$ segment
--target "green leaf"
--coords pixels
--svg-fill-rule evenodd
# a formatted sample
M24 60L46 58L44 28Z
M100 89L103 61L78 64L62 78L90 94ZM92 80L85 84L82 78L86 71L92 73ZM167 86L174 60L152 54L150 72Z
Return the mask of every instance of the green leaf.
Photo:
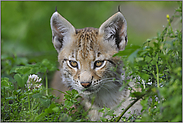
M17 65L21 64L26 65L28 62L27 58L21 58L17 57L16 62Z
M72 92L70 91L66 91L67 94L71 95Z
M34 98L41 98L42 94L40 93L36 93L31 96Z
M116 56L129 56L130 55L135 51L140 48L142 47L138 45L134 45L130 44L132 45L126 47L125 50L121 51L120 51L117 53L113 55L113 57Z
M50 66L50 62L46 59L43 59L42 63L44 66L49 67Z
M73 104L71 101L65 100L64 105L68 108L70 108Z
M1 78L1 88L12 89L15 87L13 85L10 81L9 83L9 79L10 78L5 77Z
M23 80L21 75L20 74L16 74L15 73L14 78L17 82L18 84L18 86L22 87L26 84L25 83Z
M17 99L15 97L11 96L10 97L6 97L6 100L12 100Z
M129 95L132 97L137 97L137 98L144 94L145 93L139 92L134 92Z
M72 97L69 95L65 94L64 97L66 99L70 99Z
M58 112L59 111L59 107L55 107L51 109L55 112Z
M50 104L50 100L46 98L45 99L41 98L40 99L41 105L45 107L48 107Z
M150 75L149 74L141 73L140 74L141 78L147 81L150 77Z
M131 54L128 58L128 59L132 64L134 62L134 58L137 57L137 54L139 50L138 48L136 51Z
M43 119L47 114L48 113L44 112L40 114L34 117L36 118L33 120L34 122L43 121Z
M47 71L47 67L43 67L45 66L41 67L40 66L39 72L45 73Z
M11 73L16 72L14 73L27 74L25 73L29 74L29 73L32 68L33 67L26 65L28 66L20 66L12 68L10 72Z

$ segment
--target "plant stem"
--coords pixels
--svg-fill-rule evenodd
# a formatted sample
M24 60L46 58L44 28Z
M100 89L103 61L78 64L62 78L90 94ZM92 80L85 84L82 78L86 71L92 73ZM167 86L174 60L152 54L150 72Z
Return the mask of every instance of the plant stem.
M117 119L116 122L120 122L119 121L124 114L125 114L127 110L135 104L139 99L138 97L137 99L136 99L130 104L128 106L120 115Z
M31 112L30 109L30 95L28 93L28 101L29 113Z
M45 72L46 84L46 94L48 97L48 83L47 74Z
M157 86L159 89L159 71L157 63L156 63L157 75Z
M142 94L136 98L133 102L129 104L125 110L118 116L116 122L119 122L122 117L130 107L131 107L140 99L146 95L148 95L151 91L152 87L151 87L145 92L147 93Z

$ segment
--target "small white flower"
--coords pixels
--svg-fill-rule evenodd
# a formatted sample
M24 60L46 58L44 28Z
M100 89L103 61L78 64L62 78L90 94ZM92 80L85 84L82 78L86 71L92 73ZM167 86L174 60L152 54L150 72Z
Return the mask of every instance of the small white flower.
M29 75L27 82L27 84L28 90L37 89L41 87L42 83L40 83L42 79L37 76L38 75L32 74L34 75Z

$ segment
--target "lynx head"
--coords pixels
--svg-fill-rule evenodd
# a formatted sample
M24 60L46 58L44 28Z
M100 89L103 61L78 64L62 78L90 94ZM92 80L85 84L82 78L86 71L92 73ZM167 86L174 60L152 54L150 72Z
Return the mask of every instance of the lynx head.
M127 23L124 17L121 12L118 12L111 17L102 24L99 29L93 28L75 29L73 25L70 23L57 12L54 12L51 18L52 40L54 46L58 53L58 60L60 64L60 70L63 76L63 80L67 86L72 88L86 95L98 92L102 88L107 88L108 90L115 89L113 85L119 86L121 84L116 80L120 79L120 75L122 71L120 66L122 63L118 57L111 57L120 50L124 50L126 45L128 41L127 36ZM115 71L110 68L116 68L116 71Z

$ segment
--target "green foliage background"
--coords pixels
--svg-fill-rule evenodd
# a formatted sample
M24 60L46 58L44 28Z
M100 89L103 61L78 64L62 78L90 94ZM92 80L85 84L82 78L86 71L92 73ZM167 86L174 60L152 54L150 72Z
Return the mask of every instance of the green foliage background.
M59 13L69 21L77 28L92 27L98 28L101 24L113 14L117 11L117 6L121 4L121 10L127 20L128 24L128 32L129 44L142 44L146 39L155 35L157 30L162 30L162 25L166 22L165 15L168 14L172 15L174 10L177 6L177 2L119 2L109 1L95 2L97 1L89 2L79 1L69 2L63 1L59 2L53 1L54 2L46 1L47 2L35 1L24 2L22 1L1 1L1 41L2 55L11 55L16 54L21 57L27 58L29 62L33 62L40 61L45 58L47 58L53 62L57 62L57 53L52 44L51 39L52 39L50 25L50 20L51 16L55 10L56 5ZM153 15L158 15L157 17Z

